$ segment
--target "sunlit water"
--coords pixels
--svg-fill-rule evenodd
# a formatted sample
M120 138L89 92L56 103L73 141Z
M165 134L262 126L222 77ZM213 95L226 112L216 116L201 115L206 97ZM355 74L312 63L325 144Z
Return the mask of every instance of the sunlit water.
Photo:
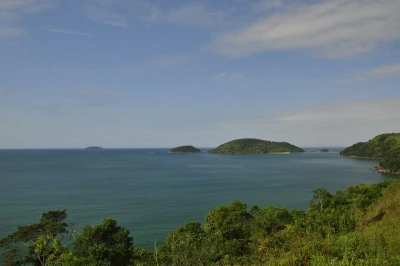
M203 221L205 215L209 210L222 204L229 204L236 198L250 205L256 204L262 206L270 204L282 207L306 209L314 189L324 186L333 192L360 183L377 183L393 176L376 173L371 169L379 163L373 160L352 159L340 157L337 152L321 153L313 152L279 155L212 155L203 153L199 154L169 154L167 149L118 149L108 150L0 150L0 238L16 230L17 226L37 222L43 212L56 209L67 209L68 220L79 225L99 223L106 217L111 217L117 220L121 226L128 228L134 238L135 246L152 249L154 242L161 243L170 231L189 221Z

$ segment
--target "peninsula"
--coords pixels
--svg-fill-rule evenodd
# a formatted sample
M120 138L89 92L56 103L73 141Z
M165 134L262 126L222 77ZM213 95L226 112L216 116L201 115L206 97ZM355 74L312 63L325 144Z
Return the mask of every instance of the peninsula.
M215 154L281 154L299 152L304 152L304 150L287 142L276 142L257 139L251 138L246 138L242 139L237 139L223 144L219 146L215 149L208 151L208 153Z
M340 152L340 155L345 156L356 158L360 158L381 159L379 166L374 169L377 171L383 173L387 173L400 174L400 133L392 133L386 134L379 135L370 140L366 142L359 142L347 148Z
M196 153L201 152L200 150L192 146L188 145L186 146L182 146L174 148L169 151L171 153Z

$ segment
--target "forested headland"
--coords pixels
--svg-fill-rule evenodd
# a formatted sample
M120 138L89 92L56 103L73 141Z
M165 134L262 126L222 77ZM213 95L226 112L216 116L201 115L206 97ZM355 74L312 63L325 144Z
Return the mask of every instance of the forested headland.
M347 148L340 152L340 155L358 158L364 158L381 159L379 165L376 169L380 172L387 173L393 173L400 174L400 133L391 133L389 134L381 134L366 142L359 142Z
M212 150L208 151L208 153L221 154L257 154L280 153L305 152L304 150L287 142L277 142L248 138L243 139L237 139L223 144Z

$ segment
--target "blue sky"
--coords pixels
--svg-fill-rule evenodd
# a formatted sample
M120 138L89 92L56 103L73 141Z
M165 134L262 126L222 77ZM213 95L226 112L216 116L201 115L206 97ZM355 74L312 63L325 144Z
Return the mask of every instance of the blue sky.
M108 147L170 147L189 144L201 147L212 147L235 138L252 137L276 141L287 141L299 146L344 146L371 138L377 134L400 131L400 0L304 0L300 1L258 0L183 1L173 0L144 1L136 0L0 0L0 148L77 148L92 145Z

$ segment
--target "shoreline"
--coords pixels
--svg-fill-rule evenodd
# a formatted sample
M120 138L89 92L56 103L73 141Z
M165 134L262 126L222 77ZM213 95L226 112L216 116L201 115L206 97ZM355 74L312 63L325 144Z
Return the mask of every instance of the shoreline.
M384 158L382 157L369 157L355 156L341 155L339 156L345 157L359 159L365 159L376 160L380 160Z
M377 172L379 173L388 174L400 175L400 172L393 172L389 170L384 169L380 167L374 167L373 169Z

